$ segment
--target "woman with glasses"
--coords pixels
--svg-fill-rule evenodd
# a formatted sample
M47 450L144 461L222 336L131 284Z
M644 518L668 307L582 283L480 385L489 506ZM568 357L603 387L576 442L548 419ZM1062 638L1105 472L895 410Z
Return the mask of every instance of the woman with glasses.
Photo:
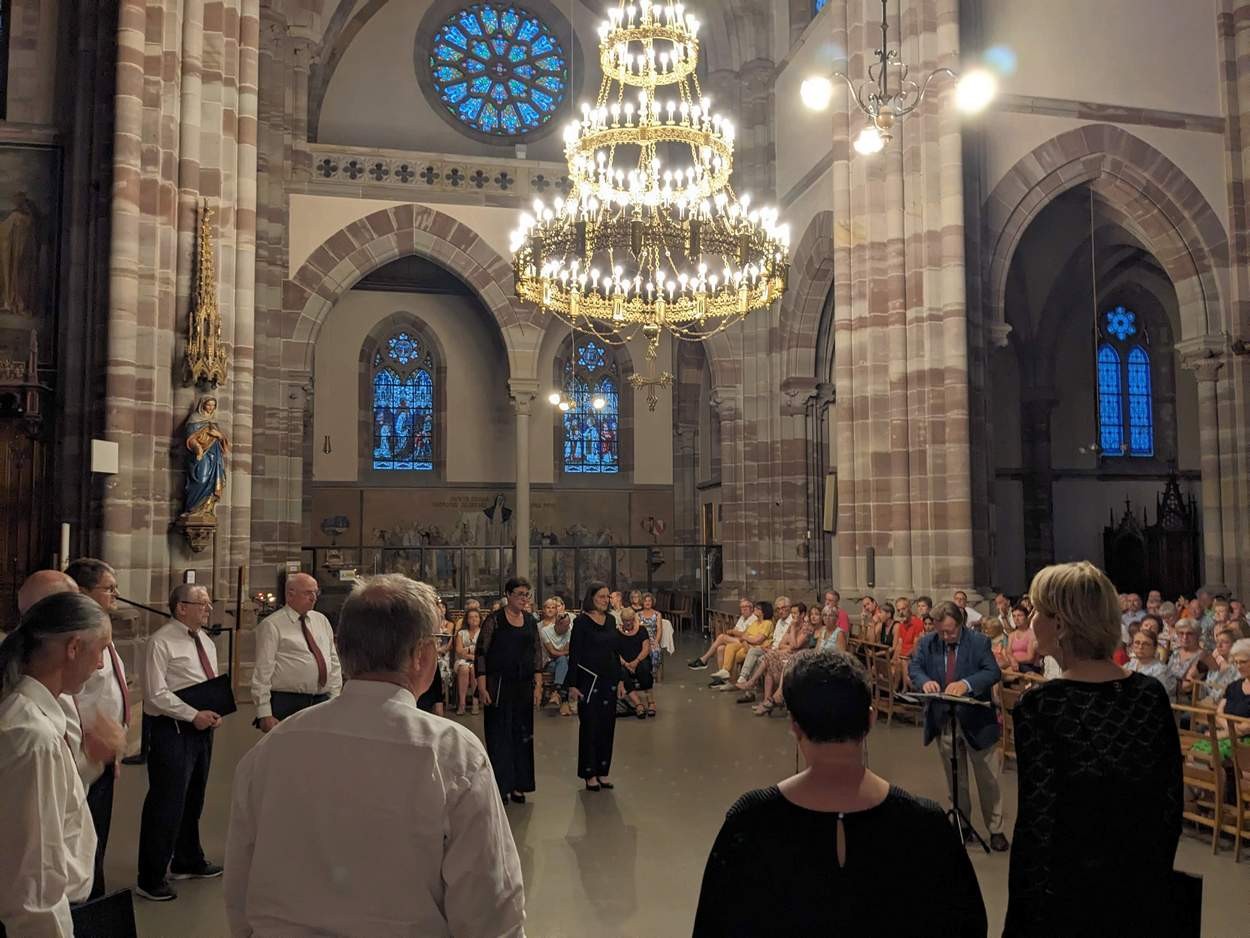
M1167 660L1167 670L1173 681L1173 698L1179 700L1186 700L1192 692L1193 685L1187 678L1192 666L1198 665L1198 678L1204 677L1207 669L1202 663L1202 649L1200 643L1200 627L1198 622L1191 618L1178 620L1174 630L1177 643Z
M534 710L533 703L535 691L541 691L543 660L537 621L527 610L532 588L527 579L515 577L505 583L506 605L489 615L481 627L475 655L478 695L486 709L484 717L485 742L503 803L525 803L527 793L535 790L533 742Z
M1132 636L1130 645L1131 657L1125 666L1125 670L1156 678L1164 687L1170 698L1174 696L1175 688L1175 679L1169 672L1165 664L1157 658L1157 638L1149 629L1138 629Z

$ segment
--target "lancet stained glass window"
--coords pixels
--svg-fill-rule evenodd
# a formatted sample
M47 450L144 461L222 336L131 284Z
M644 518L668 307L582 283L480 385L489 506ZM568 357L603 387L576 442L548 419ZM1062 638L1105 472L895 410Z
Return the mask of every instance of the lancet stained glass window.
M614 474L619 472L619 391L617 367L603 346L593 341L582 344L579 340L576 344L576 357L565 365L565 385L572 407L562 414L563 447L562 452L564 472L583 474ZM595 396L602 397L604 406L597 409L593 406Z
M1104 314L1102 325L1103 340L1099 347L1097 363L1099 444L1103 457L1154 457L1154 437L1151 360L1147 349L1148 338L1139 326L1136 314L1123 306L1117 306Z
M518 6L494 2L476 3L454 13L434 35L429 61L433 83L444 106L456 118L475 131L500 137L519 136L547 124L566 97L569 79L567 54L551 29L534 14Z
M403 470L432 471L434 445L434 363L432 355L417 336L408 331L400 331L387 338L373 359L372 400L374 434L372 465L376 470Z
M1149 457L1154 454L1152 403L1151 396L1152 387L1149 356L1141 346L1136 346L1129 352L1127 373L1129 426L1129 455Z
M1103 344L1099 351L1097 372L1098 380L1099 445L1103 455L1119 455L1123 449L1123 423L1121 391L1120 356L1110 344Z

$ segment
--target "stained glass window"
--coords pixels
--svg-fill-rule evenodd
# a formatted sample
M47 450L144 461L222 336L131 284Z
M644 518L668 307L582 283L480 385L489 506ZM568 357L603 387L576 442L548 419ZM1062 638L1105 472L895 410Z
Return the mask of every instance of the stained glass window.
M1133 457L1154 457L1152 385L1151 364L1148 350L1149 338L1141 329L1135 312L1123 306L1116 306L1105 313L1102 322L1103 339L1098 352L1098 403L1099 443L1104 457L1126 456Z
M1099 444L1102 453L1109 456L1122 454L1124 440L1121 389L1120 356L1110 344L1103 344L1098 353L1098 398Z
M564 472L569 473L590 474L614 474L619 472L619 401L617 369L603 346L591 340L584 345L580 341L576 345L576 367L571 360L565 367L565 385L572 407L562 414L563 445L562 450ZM603 407L594 408L595 397L602 398Z
M1136 346L1129 352L1127 373L1128 395L1129 452L1133 456L1154 456L1152 411L1150 361L1147 352L1140 346Z
M828 0L813 0L813 15L820 12L827 4Z
M403 470L432 471L434 443L434 364L432 355L419 338L406 331L400 331L389 337L374 357L372 412L374 429L372 467L378 470Z
M568 61L565 51L551 29L535 15L518 6L494 2L476 3L453 14L434 35L429 61L433 83L445 107L456 118L474 130L494 136L520 136L547 123L565 99L568 85Z

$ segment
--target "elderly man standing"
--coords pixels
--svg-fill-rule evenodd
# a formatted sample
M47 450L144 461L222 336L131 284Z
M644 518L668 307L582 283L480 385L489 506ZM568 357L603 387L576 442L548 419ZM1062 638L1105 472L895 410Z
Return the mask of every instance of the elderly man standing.
M516 938L523 935L524 899L519 859L484 747L468 729L418 710L416 701L434 679L437 663L437 594L428 586L394 573L358 580L340 613L338 646L349 681L336 699L283 721L244 756L236 769L227 850L226 907L233 936L360 935L387 934Z
M83 730L82 755L78 762L81 777L87 788L87 803L97 831L97 842L91 898L99 898L106 893L103 864L111 823L114 788L126 742L126 731L131 719L130 701L124 667L112 641L105 646L100 669L93 672L74 699ZM107 613L116 607L117 581L113 568L102 560L91 558L79 558L69 563L65 572L77 585L78 590L93 600Z
M170 595L169 606L174 619L152 634L145 647L143 667L144 709L152 728L148 760L149 789L142 811L136 892L151 901L169 901L178 897L166 881L166 872L174 879L213 878L222 875L222 868L206 860L200 843L199 826L211 760L214 729L221 724L221 715L209 710L198 710L178 697L176 692L216 677L220 673L215 645L202 631L209 621L213 604L205 587L180 583Z
M256 706L256 725L264 732L269 732L283 719L299 711L337 696L342 687L342 673L332 630L328 618L313 609L320 592L316 579L305 572L288 576L285 586L286 605L259 623L256 634L256 653L251 685L253 700Z

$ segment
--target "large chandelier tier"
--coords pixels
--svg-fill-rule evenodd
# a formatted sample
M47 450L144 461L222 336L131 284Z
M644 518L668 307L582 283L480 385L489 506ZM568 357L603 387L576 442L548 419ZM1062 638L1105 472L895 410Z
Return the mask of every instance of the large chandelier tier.
M653 360L662 332L683 340L701 341L778 300L785 291L789 262L789 235L774 209L753 208L748 195L737 196L730 184L736 128L729 119L713 111L697 80L699 21L680 4L655 4L643 0L636 6L622 2L599 28L602 79L596 101L585 103L563 133L570 184L568 196L534 203L532 212L523 213L511 242L517 295L605 342L622 345L640 333L648 340L647 357Z

